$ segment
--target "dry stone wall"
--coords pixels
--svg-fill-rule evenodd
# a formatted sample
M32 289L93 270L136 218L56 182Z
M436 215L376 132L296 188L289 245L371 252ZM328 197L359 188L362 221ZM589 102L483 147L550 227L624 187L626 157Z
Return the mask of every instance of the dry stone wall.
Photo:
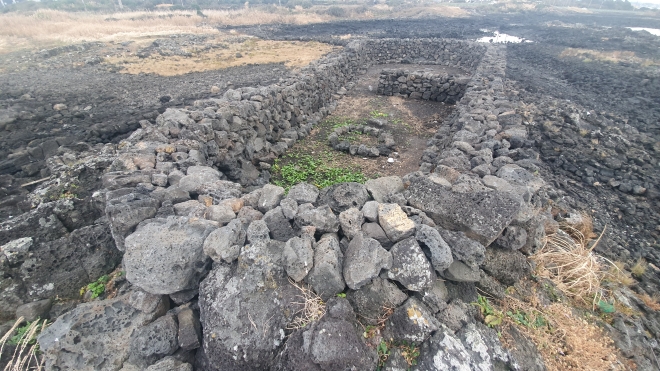
M421 70L417 71L412 71L400 69L385 69L380 73L377 91L378 94L389 96L399 96L407 98L428 100L448 103L453 104L460 100L471 77L450 75L445 73L441 74Z

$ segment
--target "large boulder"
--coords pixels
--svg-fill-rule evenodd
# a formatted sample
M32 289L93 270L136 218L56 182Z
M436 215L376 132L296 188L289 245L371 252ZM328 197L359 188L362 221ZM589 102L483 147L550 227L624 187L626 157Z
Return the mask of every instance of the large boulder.
M513 220L520 209L521 201L518 197L506 192L490 191L479 191L463 193L449 191L425 177L416 177L411 179L411 183L405 192L410 205L423 211L439 225L446 229L463 231L467 236L476 240L487 246L491 244Z
M128 294L117 298L81 304L57 319L54 323L45 329L38 338L39 345L45 359L45 368L49 370L102 370L120 370L129 357L131 350L131 335L164 313L168 308L169 302L160 300L146 312L131 305Z
M409 290L414 291L420 291L431 286L436 277L431 265L414 237L410 237L395 244L390 251L392 255L392 265L387 274L389 279L397 281Z
M391 253L384 249L376 240L366 237L359 233L350 243L345 253L343 268L343 273L346 283L351 289L356 290L368 283L380 273L381 269L390 269L392 265L392 257Z
M365 186L358 183L350 182L348 183L342 183L327 187L321 190L318 204L326 204L330 206L334 212L339 213L353 207L360 209L369 199L369 195Z
M166 219L156 219L143 225L132 234L126 238L126 251L124 257L124 265L127 279L133 284L148 292L156 294L171 294L179 291L197 288L200 279L207 270L207 257L203 250L204 241L213 230L217 228L216 223L202 219L179 217L170 217Z
M200 285L199 296L200 318L203 329L203 350L208 362L208 370L236 371L270 369L285 340L285 330L301 307L296 303L301 302L299 290L291 285L281 264L281 242L268 240L259 240L243 248L236 264L232 267L216 263L213 269Z

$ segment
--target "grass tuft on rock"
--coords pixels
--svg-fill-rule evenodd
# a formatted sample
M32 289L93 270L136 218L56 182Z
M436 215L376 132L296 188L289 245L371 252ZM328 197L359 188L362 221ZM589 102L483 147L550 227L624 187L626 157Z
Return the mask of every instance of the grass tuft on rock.
M293 303L302 307L294 314L294 318L287 326L287 330L295 330L306 327L308 325L321 319L325 315L326 309L325 307L326 303L315 293L308 287L307 287L302 284L297 284L289 278L289 282L301 292L298 296L302 301Z
M49 321L38 319L20 326L24 322L24 318L20 317L9 330L0 340L0 357L5 345L12 345L16 347L4 370L6 371L43 370L43 366L44 360L40 353L38 344L36 340L38 335L47 327Z

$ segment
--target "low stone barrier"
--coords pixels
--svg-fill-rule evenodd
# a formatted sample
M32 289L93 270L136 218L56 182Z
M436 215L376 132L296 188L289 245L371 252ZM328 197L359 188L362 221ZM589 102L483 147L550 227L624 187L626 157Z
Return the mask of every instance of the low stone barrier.
M377 91L378 94L390 96L401 96L407 98L429 100L453 104L460 100L471 77L450 75L446 73L440 74L427 71L412 71L400 69L385 69L380 73Z

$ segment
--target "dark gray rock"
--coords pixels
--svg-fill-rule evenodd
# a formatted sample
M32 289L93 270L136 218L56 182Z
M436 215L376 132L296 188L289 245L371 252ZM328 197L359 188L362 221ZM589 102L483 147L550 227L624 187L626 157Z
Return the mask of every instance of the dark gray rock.
M258 202L258 208L261 212L265 213L269 211L278 206L285 194L285 189L281 187L269 184L266 184L262 189L261 195Z
M163 295L154 295L138 289L136 289L129 294L128 303L133 307L145 313L153 313L156 317L165 313L169 308L170 303L168 297Z
M520 370L539 371L545 371L546 369L544 361L535 344L514 326L509 326L508 332L512 339L514 344L515 345L508 350L510 358L518 365Z
M185 290L180 291L175 293L169 294L169 298L173 301L175 305L182 305L189 302L198 295L199 290L196 287L195 289Z
M319 196L320 196L319 204L326 204L330 206L334 212L341 213L341 212L353 207L360 209L369 199L369 195L365 186L361 184L352 182L350 183L341 183L322 189Z
M247 228L246 237L248 242L253 243L260 241L268 241L270 238L270 230L265 220L255 220L250 223Z
M25 237L11 241L0 247L0 249L4 254L10 264L16 264L24 261L30 248L33 244L33 239L30 237Z
M131 235L126 238L126 250L123 261L127 279L133 284L148 292L156 294L171 294L179 291L197 288L199 280L207 271L207 257L204 253L203 246L206 237L217 227L215 223L201 219L191 219L183 217L171 217L167 219L156 219L144 225Z
M323 300L327 300L339 293L343 292L346 286L343 276L343 261L344 257L335 234L324 234L316 245L314 252L314 265L307 277L307 281L313 289Z
M267 225L269 230L272 238L279 241L285 242L297 235L296 231L293 229L289 220L282 212L282 208L278 206L264 214L263 219Z
M289 219L293 219L296 215L298 211L298 204L295 200L288 198L284 198L280 203L280 205L282 209L283 214Z
M150 364L163 357L174 353L180 347L177 340L178 330L178 325L174 314L166 314L148 325L137 330L134 334L131 340L131 352L129 360L133 365Z
M361 210L362 211L365 218L370 222L377 222L378 220L378 209L379 203L375 201L367 201L363 206Z
M485 256L485 251L486 249L483 245L476 241L467 237L463 232L456 232L445 230L441 228L436 228L442 237L450 247L455 259L460 260L471 267L474 268L483 263Z
M185 350L191 350L199 348L202 343L202 334L201 325L198 317L192 309L187 308L182 310L177 314L178 326L178 343L181 348Z
M520 208L520 200L515 196L505 192L489 191L484 191L465 193L459 193L446 190L441 186L424 177L412 178L406 193L410 205L424 211L436 223L446 229L464 231L467 236L476 240L487 246L494 241L511 222Z
M204 241L203 248L203 252L217 262L222 261L230 263L237 259L239 255L241 247L245 244L246 237L246 233L240 220L238 219L234 219L226 226L217 229L211 232Z
M302 237L294 237L286 242L283 252L285 267L288 276L296 282L302 281L307 275L314 265L314 251L312 247L313 238L306 235Z
M454 301L455 299L459 299L465 303L470 303L478 301L478 293L474 282L465 282L445 281L445 286L447 290L448 297L448 301Z
M118 298L81 304L60 317L39 335L38 341L45 358L45 368L50 370L55 369L84 370L119 370L124 362L128 359L131 348L131 335L144 325L152 321L156 313L145 313L131 306L128 302L128 295Z
M351 240L356 234L361 233L361 228L364 221L364 217L361 211L356 208L351 208L344 211L339 214L339 221L343 234Z
M504 230L502 234L495 242L498 246L507 249L514 250L518 250L524 246L527 242L527 233L525 229L518 226L514 226L510 225Z
M321 370L325 371L344 370L374 370L377 364L377 358L376 351L367 347L359 333L355 319L355 315L346 299L334 298L329 301L327 305L326 314L321 320L293 333L287 342L286 347L279 360L276 370Z
M339 220L328 205L324 205L314 208L309 204L304 204L299 207L298 213L294 219L295 225L299 228L306 226L311 226L315 227L317 232L322 233L335 233L339 231Z
M404 188L403 182L401 178L397 176L389 176L375 179L371 179L364 183L367 190L374 200L380 203L387 202L384 201L384 197L389 194L402 192Z
M188 363L182 362L173 357L169 356L159 361L152 365L146 368L146 371L193 371L193 366Z
M153 198L139 193L132 193L112 200L108 201L105 210L106 215L110 223L111 231L117 247L120 251L124 251L124 241L125 237L132 233L137 225L141 222L155 216L160 206L159 200Z
M483 270L506 286L511 286L531 273L531 267L525 256L521 253L517 251L505 250L494 248L489 248L486 252L486 258L482 267Z
M452 251L447 243L442 238L439 232L433 228L423 224L417 226L417 230L415 237L423 246L429 250L433 267L437 272L442 272L450 266L453 261Z
M212 168L204 166L190 166L187 170L187 175L181 178L178 183L179 188L187 192L200 193L203 185L207 183L211 183L220 180L221 174L220 172Z
M390 251L392 255L392 265L387 274L389 279L397 281L411 291L420 291L431 286L436 276L430 263L414 237L410 237L395 244Z
M24 304L20 306L16 309L16 319L23 317L26 321L31 322L39 318L45 319L52 306L53 300L51 299L45 299L33 302Z
M319 195L319 189L315 186L311 184L305 182L294 185L290 190L286 197L287 199L291 199L295 201L299 204L310 203L314 204L317 200Z
M441 325L430 310L425 305L414 298L409 298L404 304L397 308L386 322L383 337L386 339L393 339L396 343L420 344L426 340L432 332L437 331Z
M379 244L376 240L366 237L359 233L350 243L346 251L343 266L343 273L344 279L349 288L356 290L368 283L380 273L381 269L390 269L392 265L392 255Z
M377 324L380 319L382 319L388 309L392 309L397 307L407 299L407 295L398 289L396 285L383 278L375 277L372 282L362 287L356 291L349 291L347 297L355 309L359 317L361 322L373 325Z
M480 278L480 274L478 269L474 268L474 269L455 259L454 261L447 270L445 270L442 274L446 279L458 282L478 282Z
M447 303L449 298L449 294L446 286L443 280L438 279L433 282L432 286L424 290L413 293L414 297L423 302L432 313L437 313L443 310L447 307Z
M266 241L257 241L241 251L237 264L231 267L220 265L214 265L213 269L200 285L199 304L201 321L203 329L204 355L208 360L209 370L229 370L236 371L254 369L270 369L274 362L275 356L285 339L284 330L293 319L294 314L302 308L295 303L300 301L300 291L289 283L286 274Z
M364 232L366 236L372 238L376 240L380 243L382 247L388 250L393 244L391 240L387 236L383 230L378 223L366 223L362 225L362 232Z

